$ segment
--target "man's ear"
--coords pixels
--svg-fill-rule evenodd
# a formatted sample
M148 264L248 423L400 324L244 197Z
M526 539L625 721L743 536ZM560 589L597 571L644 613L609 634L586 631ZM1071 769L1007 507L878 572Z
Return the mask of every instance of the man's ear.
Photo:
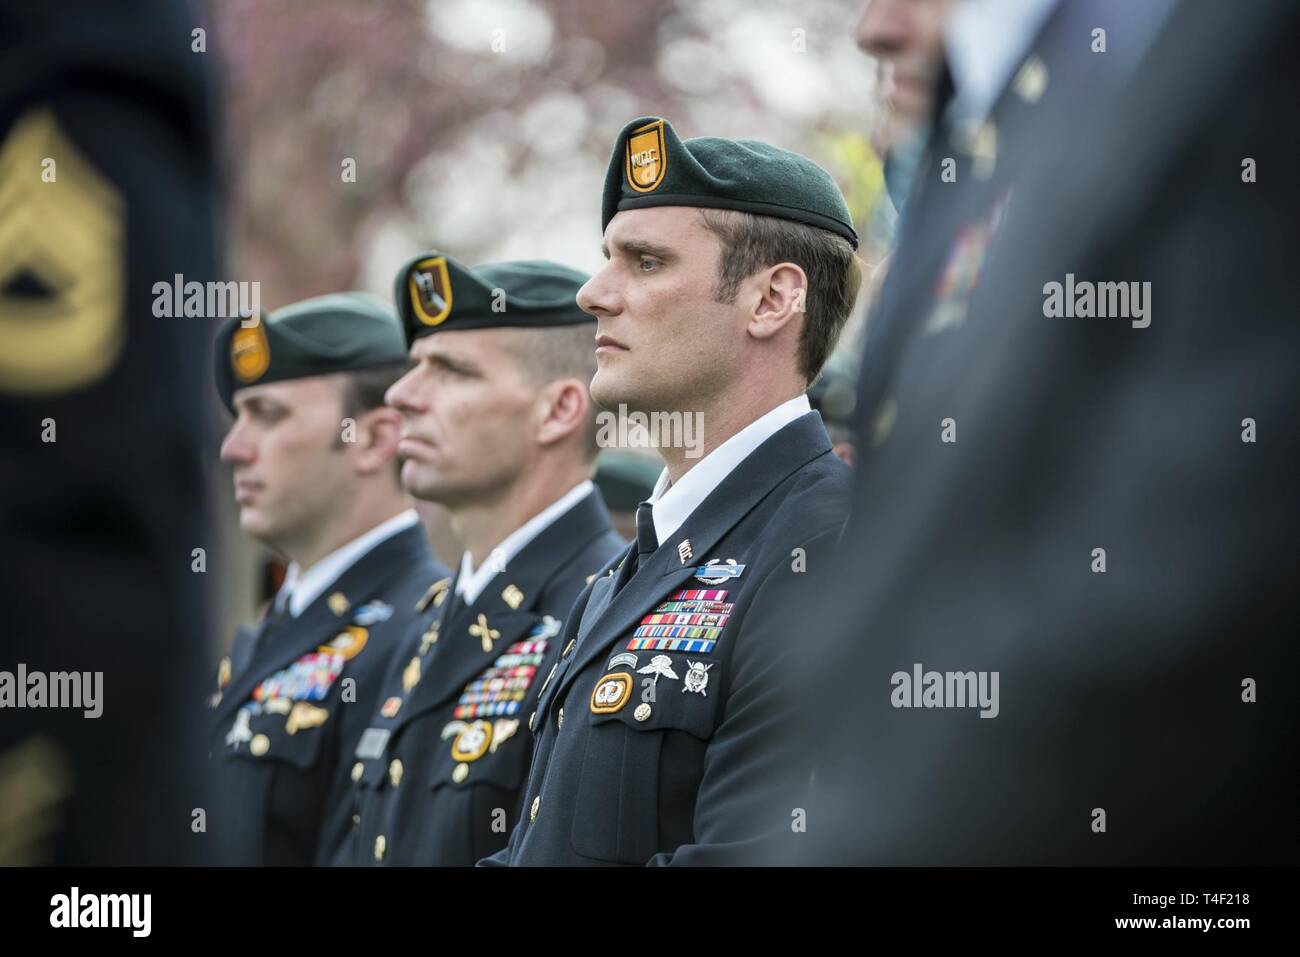
M538 444L545 446L561 441L585 427L590 414L591 401L586 384L576 379L567 378L552 381L539 394L537 437Z
M367 475L383 471L391 471L392 463L396 458L402 423L400 412L389 406L381 406L355 415L356 466L361 474Z
M752 281L751 299L753 306L747 327L750 334L759 339L768 339L777 335L793 322L802 318L805 312L808 283L806 275L801 267L789 262L778 264L760 272Z

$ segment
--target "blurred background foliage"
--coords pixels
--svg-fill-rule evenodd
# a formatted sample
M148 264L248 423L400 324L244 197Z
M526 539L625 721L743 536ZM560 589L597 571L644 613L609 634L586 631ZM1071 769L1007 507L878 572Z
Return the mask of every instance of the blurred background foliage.
M265 307L350 287L387 295L400 262L420 248L441 248L470 263L516 258L548 258L591 271L600 264L600 188L613 139L623 124L641 114L664 115L686 136L703 134L762 139L809 155L828 168L843 187L864 240L860 255L869 266L880 260L892 220L877 156L868 137L875 120L874 69L851 39L861 0L495 0L224 0L212 7L213 29L222 66L231 276L261 282ZM344 161L355 160L355 183L342 180Z

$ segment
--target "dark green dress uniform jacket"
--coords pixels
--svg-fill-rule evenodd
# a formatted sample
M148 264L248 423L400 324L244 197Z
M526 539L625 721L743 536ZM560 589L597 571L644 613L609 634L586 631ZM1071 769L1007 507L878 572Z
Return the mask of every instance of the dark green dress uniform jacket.
M560 632L580 591L623 547L598 492L592 492L542 531L467 605L450 584L430 603L424 623L412 629L390 667L379 702L353 764L353 833L334 863L471 866L479 859L503 847L519 812L520 793L532 745L526 723L542 682L544 660L555 658Z
M393 534L359 559L298 616L270 616L255 630L242 629L232 650L231 678L213 695L210 753L216 765L212 813L208 831L221 850L220 859L224 863L308 865L326 858L348 836L347 777L351 755L380 690L380 682L397 643L412 625L417 601L430 582L446 571L434 559L420 525Z
M611 569L585 590L564 632L561 657L535 712L536 743L524 797L524 811L506 849L484 864L547 865L614 864L719 864L752 861L801 827L807 775L801 742L790 739L789 659L818 638L815 622L800 631L773 629L777 611L789 604L808 576L828 571L818 560L829 553L844 517L850 469L834 455L820 416L809 412L769 437L717 486L672 536L638 564L634 544L618 569Z

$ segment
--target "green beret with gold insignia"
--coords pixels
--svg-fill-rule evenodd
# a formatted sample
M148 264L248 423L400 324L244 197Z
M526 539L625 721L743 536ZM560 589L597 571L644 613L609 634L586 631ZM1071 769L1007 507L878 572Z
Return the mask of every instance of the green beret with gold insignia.
M394 295L408 342L437 331L513 327L531 328L573 325L594 321L594 317L579 309L575 295L588 278L586 274L548 261L517 261L468 267L441 253L432 250L414 257L397 274Z
M602 205L602 231L618 211L658 206L688 206L736 210L794 221L839 234L857 248L859 242L845 199L830 173L804 156L758 141L703 137L681 140L666 119L644 116L629 123L618 136L606 175Z
M256 320L232 317L219 330L215 346L216 386L222 401L233 413L233 395L240 388L283 380L358 370L407 361L407 352L400 324L389 306L380 298L364 293L349 292L320 296L283 307Z

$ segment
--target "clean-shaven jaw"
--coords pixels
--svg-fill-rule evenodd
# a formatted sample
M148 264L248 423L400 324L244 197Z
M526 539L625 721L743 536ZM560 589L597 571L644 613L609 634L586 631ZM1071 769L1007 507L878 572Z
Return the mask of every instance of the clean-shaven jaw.
M700 412L728 391L737 368L745 325L743 314L736 306L718 302L715 296L721 244L702 223L698 208L666 206L620 211L610 220L602 247L608 262L578 292L578 305L597 319L595 342L598 369L591 383L592 400L609 411L624 406L630 411Z
M518 476L529 453L527 429L535 396L504 344L512 330L491 328L447 331L414 340L409 352L414 367L390 388L385 400L403 416L398 452L402 460L402 485L414 496L452 508L478 502L508 487Z
M220 459L232 467L233 490L239 509L239 521L242 532L292 557L299 543L311 539L327 514L350 499L352 464L339 446L342 411L340 376L328 375L281 381L239 390L233 395L236 417L221 446Z

